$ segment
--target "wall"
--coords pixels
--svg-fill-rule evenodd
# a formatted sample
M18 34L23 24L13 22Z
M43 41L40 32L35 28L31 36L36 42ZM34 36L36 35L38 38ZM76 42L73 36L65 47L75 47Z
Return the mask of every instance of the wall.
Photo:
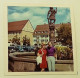
M30 38L30 44L33 45L33 34L34 30L30 22L29 20L22 30L21 35L22 39L24 35L25 37L25 34L27 38Z
M41 40L44 40L44 42L43 42L44 44L47 44L49 40L49 36L48 37L41 37L40 35L38 35L39 39L37 38L37 34L36 37L33 37L33 44L37 44L37 41L39 41L39 44L41 44L42 43ZM46 43L45 40L48 40ZM34 41L34 40L37 40L37 41Z
M30 21L28 21L24 27L23 30L25 31L34 32L33 26L32 25Z
M18 38L22 36L20 34L22 33L16 32L18 33L14 32L16 33L9 33L8 36L8 42L11 38L11 41L14 37L15 36L16 36L17 34Z
M33 33L31 32L22 31L21 34L21 38L24 38L22 37L26 35L27 38L30 38L30 44L33 45Z

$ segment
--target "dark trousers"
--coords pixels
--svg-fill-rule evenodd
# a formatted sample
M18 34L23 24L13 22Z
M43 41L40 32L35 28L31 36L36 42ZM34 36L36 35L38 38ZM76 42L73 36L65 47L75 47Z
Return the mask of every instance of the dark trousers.
M36 67L35 71L41 71L40 64L38 66L36 62Z
M35 71L38 72L36 71L41 71L40 64L38 66L36 62L36 67ZM48 68L46 68L45 71L48 71Z

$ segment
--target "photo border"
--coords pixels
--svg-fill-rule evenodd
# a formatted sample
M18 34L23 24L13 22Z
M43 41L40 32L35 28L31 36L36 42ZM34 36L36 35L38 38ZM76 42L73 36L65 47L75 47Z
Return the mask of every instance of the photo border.
M34 2L34 4L28 3L5 3L3 8L4 10L4 17L3 15L4 21L3 20L4 24L4 46L5 44L4 49L5 47L4 52L4 68L5 66L4 71L5 69L4 75L20 75L18 76L23 75L21 76L26 75L63 75L61 74L68 75L76 75L77 73L77 58L76 43L76 38L75 31L76 33L75 28L74 20L74 16L73 12L74 14L73 7L70 5L56 4L45 4L39 3L35 4ZM7 7L10 6L21 6L36 7L52 7L50 6L55 7L66 7L70 8L70 12L71 22L71 26L72 30L71 28L72 33L72 37L73 51L73 58L74 64L73 62L74 67L73 65L74 69L74 71L70 71L66 72L68 71L64 72L66 71L60 72L55 72L57 71L53 72L8 72L8 8Z

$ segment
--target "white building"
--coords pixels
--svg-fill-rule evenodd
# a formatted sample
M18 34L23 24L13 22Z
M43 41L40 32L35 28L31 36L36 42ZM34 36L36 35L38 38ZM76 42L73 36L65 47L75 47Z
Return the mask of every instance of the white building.
M36 45L41 45L39 44L43 43L47 44L49 41L49 28L48 24L45 24L41 25L37 25L35 31L34 29L33 38L33 44Z

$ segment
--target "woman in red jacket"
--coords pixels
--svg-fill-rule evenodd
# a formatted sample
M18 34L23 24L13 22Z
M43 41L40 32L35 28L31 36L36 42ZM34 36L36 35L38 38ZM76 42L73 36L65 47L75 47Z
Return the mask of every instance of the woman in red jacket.
M47 52L45 48L45 44L43 44L42 43L41 48L38 52L38 56L42 56L42 63L40 64L41 72L45 71L45 68L47 68L47 59L46 61L47 56Z

